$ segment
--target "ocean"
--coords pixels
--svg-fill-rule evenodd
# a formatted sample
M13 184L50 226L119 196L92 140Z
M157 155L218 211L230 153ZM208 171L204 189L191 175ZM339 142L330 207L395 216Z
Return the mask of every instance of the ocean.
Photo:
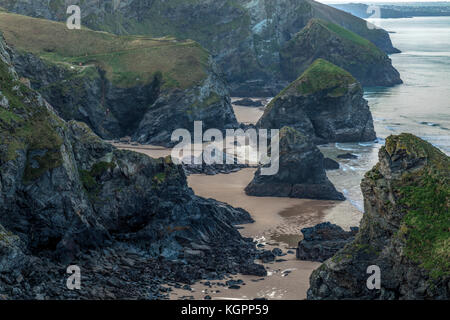
M373 143L343 143L331 144L320 147L325 155L335 158L338 154L349 152L356 154L359 158L355 160L340 160L341 169L329 172L329 177L348 199L358 210L363 211L363 201L360 189L360 182L366 172L372 168L378 160L378 150L384 144L386 137L392 134L411 133L431 143L449 155L450 151L450 17L419 17L404 19L388 19L370 20L389 32L394 46L403 53L390 55L393 65L400 73L404 84L389 88L366 88L365 97L368 101L373 115L378 141Z

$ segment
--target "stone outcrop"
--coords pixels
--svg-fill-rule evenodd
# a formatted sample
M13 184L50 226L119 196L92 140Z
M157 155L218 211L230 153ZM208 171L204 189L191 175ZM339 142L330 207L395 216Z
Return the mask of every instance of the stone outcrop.
M387 53L399 52L392 45L388 32L381 29L368 29L366 21L344 12L314 1L306 0L293 1L289 0L240 0L222 1L200 0L190 1L168 0L145 1L137 0L123 0L113 2L109 0L90 0L77 3L81 8L82 24L92 29L119 34L138 34L156 37L173 35L181 39L192 39L198 42L215 56L217 62L222 68L235 96L276 95L284 86L284 76L280 77L280 62L279 53L282 47L314 17L342 26L368 40ZM33 1L23 0L16 1L0 0L0 5L12 12L64 22L67 18L67 5L63 2L40 0Z
M285 126L289 126L310 137L317 143L370 141L374 140L376 136L374 129L372 116L367 102L363 97L363 90L357 80L344 70L323 59L318 59L296 80L292 83L270 102L257 125L262 128L281 128Z
M213 128L223 129L236 127L237 123L232 107L227 87L216 64L206 51L193 41L180 41L173 39L155 39L129 36L125 37L85 30L81 36L76 32L68 32L65 24L0 12L0 30L4 33L7 43L15 48L12 58L19 76L29 80L32 88L38 90L63 119L81 121L86 123L103 139L113 139L130 136L136 141L150 144L171 146L171 133L176 129L183 128L193 131L193 121L203 121L204 129ZM54 38L60 39L56 44ZM32 32L39 29L40 33Z
M354 236L358 232L358 228L353 228L349 231L344 230L339 226L326 222L327 223L322 223L310 228L305 228L301 230L304 238L299 243L296 252L296 257L300 260L324 262L333 256L348 243L354 240Z
M256 172L254 178L246 188L245 191L247 195L256 196L267 196L334 200L345 200L344 196L336 190L332 183L328 179L323 165L324 157L320 151L309 138L290 127L283 127L280 132L279 169L278 173L274 175L261 175L261 168Z
M311 287L308 291L308 299L450 299L449 239L450 221L449 200L450 158L430 144L410 134L387 137L385 147L380 148L378 164L364 176L361 186L364 197L365 211L359 231L354 240L312 273L310 280ZM370 275L366 273L369 266L379 266L381 280L380 289L369 290L366 283Z
M348 30L335 24L318 19L312 19L307 26L294 36L290 41L286 43L280 53L281 59L281 68L287 80L293 81L309 67L316 59L321 58L326 60L344 69L354 76L363 86L390 86L402 83L399 72L392 66L391 60L386 53L382 51L369 41Z
M338 170L340 168L340 164L336 161L330 158L325 158L324 161L324 166L325 170Z
M150 299L164 297L160 284L172 281L190 282L201 278L220 278L230 271L262 275L267 273L262 266L254 264L257 252L252 239L243 239L234 225L253 222L250 215L242 209L236 209L222 203L197 197L189 187L182 167L173 164L169 158L153 159L141 154L119 150L104 142L83 123L73 121L67 122L58 117L51 106L36 92L21 82L11 62L11 51L0 38L0 178L0 294L2 298L29 299L87 299L128 298ZM66 267L70 264L77 264L85 274L84 290L71 292L65 286Z

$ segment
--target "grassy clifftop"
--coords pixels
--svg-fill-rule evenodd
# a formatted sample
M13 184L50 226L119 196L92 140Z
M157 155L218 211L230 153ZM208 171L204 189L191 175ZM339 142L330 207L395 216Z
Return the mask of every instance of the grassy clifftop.
M272 100L271 104L278 98L287 94L299 94L308 95L317 93L321 91L326 91L328 96L335 97L341 96L345 94L353 84L358 84L357 80L349 73L343 69L323 59L316 59L309 67L298 79L293 82L274 99Z
M357 83L357 80L349 73L343 69L323 59L318 59L296 80L294 85L298 88L296 89L303 94L313 94L320 91L327 90L332 90L328 95L335 96L339 96L345 94L348 90L350 85Z
M333 32L341 37L350 41L368 50L373 54L378 56L382 56L385 54L371 42L355 33L344 28L336 24L318 19L314 19L310 22L313 24L318 24L324 27Z
M33 53L50 62L64 64L73 68L99 67L106 72L106 77L115 85L119 87L130 87L151 82L157 73L161 73L166 86L172 87L187 88L199 82L205 78L209 54L197 43L190 40L180 41L173 38L153 38L142 36L118 36L103 32L98 32L87 29L77 30L69 30L64 23L53 22L0 11L0 29L8 43L17 49Z

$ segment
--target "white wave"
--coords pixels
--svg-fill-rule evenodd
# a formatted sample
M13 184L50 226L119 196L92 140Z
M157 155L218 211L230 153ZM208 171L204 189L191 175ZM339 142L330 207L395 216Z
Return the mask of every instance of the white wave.
M357 150L356 148L352 148L349 146L345 146L340 143L335 143L335 147L340 150L349 151L353 151Z
M408 51L400 53L403 55L421 56L432 57L450 57L450 52L441 51L443 52L435 51Z

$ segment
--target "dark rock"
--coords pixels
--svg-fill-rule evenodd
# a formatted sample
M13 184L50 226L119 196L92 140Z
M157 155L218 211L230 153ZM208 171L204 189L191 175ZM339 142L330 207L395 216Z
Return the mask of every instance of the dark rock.
M207 295L204 297L204 300L211 300L212 299L211 296Z
M276 256L282 256L283 254L282 250L278 248L274 248L272 251L272 253Z
M358 159L358 156L350 153L344 153L346 154L341 154L336 157L339 159Z
M317 143L373 141L376 137L374 129L372 116L367 102L363 97L363 89L356 79L346 71L322 59L318 59L295 81L270 102L257 125L262 128L273 129L289 126L310 137Z
M352 32L335 24L318 19L312 19L307 26L294 36L290 41L286 43L280 53L281 61L281 67L286 78L286 80L293 81L309 67L316 59L321 58L326 60L344 69L349 72L364 86L392 86L402 83L399 72L392 66L392 62L388 55L379 49L372 43Z
M270 196L300 198L335 200L345 200L344 196L336 190L332 183L328 180L323 165L323 156L319 149L313 144L311 140L294 129L285 126L280 132L280 143L279 170L277 174L273 175L261 175L261 169L258 169L252 182L246 187L245 191L247 195L265 197Z
M240 271L243 275L262 276L266 276L267 274L267 272L263 266L259 264L248 264L240 267Z
M448 265L448 249L440 236L448 238L445 234L450 226L450 212L445 204L449 201L450 158L432 145L409 133L386 138L386 146L379 150L379 161L375 167L365 175L361 185L364 198L365 212L360 225L360 230L355 239L311 274L308 299L359 299L446 300L450 299L450 279ZM367 271L369 266L378 266L381 274L380 290L370 290L367 286L368 276Z
M354 240L354 237L358 231L358 228L354 228L349 232L344 231L342 228L327 222L326 223L322 223L311 228L305 228L301 230L303 234L304 238L299 244L297 250L296 255L298 259L302 260L323 262L333 256L348 243Z
M324 166L325 170L338 170L340 167L339 163L336 161L332 159L328 158L324 158Z
M274 261L275 260L275 256L271 251L265 250L265 251L258 253L258 254L257 258L261 260L264 263L269 263Z
M249 98L243 98L245 99L238 100L233 103L240 106L255 107L262 107L263 105L261 101L260 100L256 100L256 101Z
M215 152L219 153L222 159L222 162L218 163L215 160L209 159L209 155L203 152L201 156L197 157L193 156L189 158L182 158L182 164L186 174L188 175L193 174L205 174L209 175L224 174L228 174L236 172L242 169L251 167L250 165L242 163L236 158L232 157L225 153L216 149ZM201 157L201 161L199 161L199 157ZM200 162L202 164L194 164Z
M243 284L243 280L239 279L237 280L230 280L226 281L226 285L228 286L239 285Z
M161 95L149 109L140 122L133 135L133 139L141 143L171 146L175 144L171 140L172 132L177 129L186 129L190 131L193 136L194 129L194 121L202 121L204 130L212 128L221 130L237 128L238 124L232 108L228 90L223 80L220 76L220 71L211 59L207 77L201 85L188 90L175 90Z

